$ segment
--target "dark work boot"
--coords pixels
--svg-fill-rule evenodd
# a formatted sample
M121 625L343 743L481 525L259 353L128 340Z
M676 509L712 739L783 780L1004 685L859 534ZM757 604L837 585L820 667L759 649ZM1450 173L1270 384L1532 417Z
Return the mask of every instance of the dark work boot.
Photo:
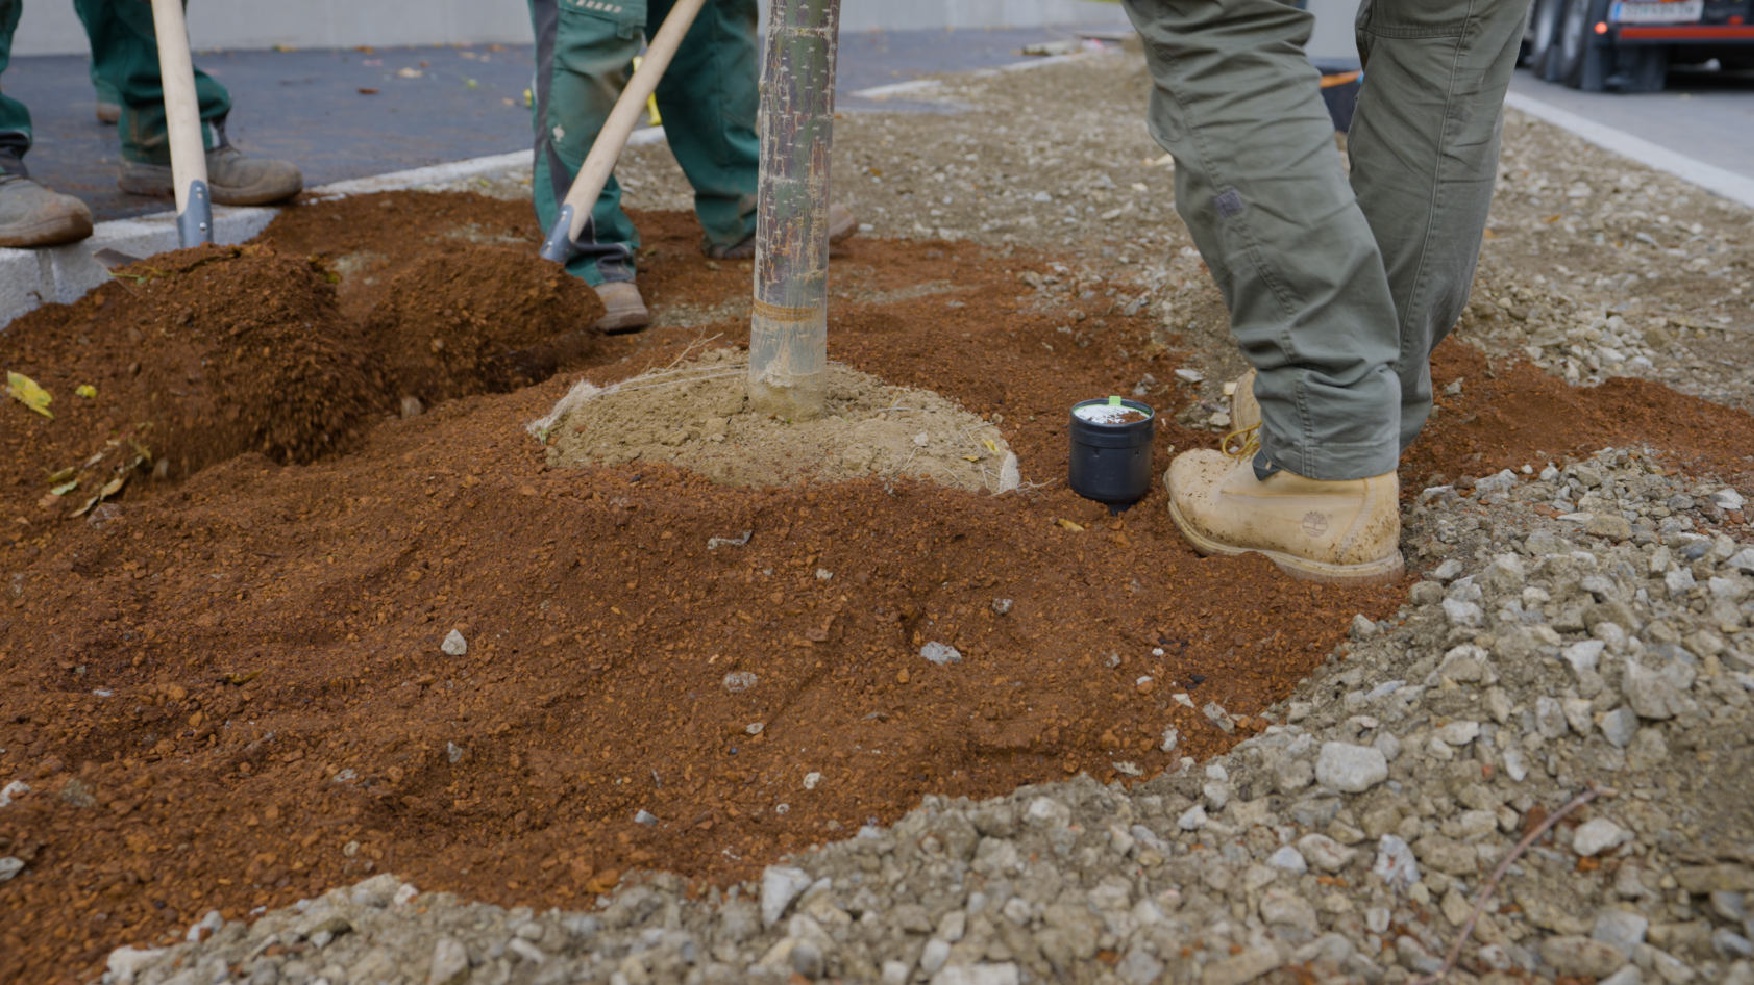
M302 174L296 165L286 161L250 157L227 144L205 153L209 189L214 203L225 206L257 206L286 201L302 191ZM138 162L126 162L118 184L122 190L131 194L174 198L172 167L168 165L156 165Z
M77 198L57 193L37 184L21 173L0 173L0 247L39 247L60 245L85 239L93 233L93 221L89 208Z

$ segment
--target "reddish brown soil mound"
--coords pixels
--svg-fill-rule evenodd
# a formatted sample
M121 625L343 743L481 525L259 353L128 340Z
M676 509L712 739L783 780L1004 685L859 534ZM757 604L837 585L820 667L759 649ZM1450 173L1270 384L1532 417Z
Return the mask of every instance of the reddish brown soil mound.
M1421 479L1440 472L1447 480L1463 475L1481 476L1530 463L1538 470L1546 462L1589 453L1608 446L1647 446L1662 452L1671 464L1730 479L1754 471L1754 416L1677 393L1658 383L1634 378L1615 378L1596 388L1575 389L1525 363L1492 367L1477 348L1448 343L1439 348L1433 363L1440 409L1418 443L1409 451L1404 476ZM1459 398L1442 394L1445 387L1460 379L1464 392Z
M1144 371L1171 380L1176 359L1151 344L1151 324L1091 305L1077 346L1017 283L1016 271L1042 264L961 244L860 241L835 265L830 355L896 383L933 389L997 415L1036 492L998 498L874 480L763 491L721 489L666 467L552 471L520 425L546 412L571 381L453 401L412 420L384 420L351 453L292 467L247 454L178 482L135 485L82 521L53 521L35 504L43 485L28 410L1 404L0 781L23 778L34 789L0 814L0 849L29 863L5 888L8 918L0 923L0 981L89 980L110 947L175 935L211 907L233 918L386 869L431 889L532 906L581 902L636 866L662 867L712 880L748 874L781 853L898 816L927 792L981 796L1082 770L1107 780L1223 749L1260 720L1225 734L1175 695L1249 716L1281 697L1342 640L1352 614L1392 615L1401 590L1345 591L1290 582L1260 559L1200 560L1173 534L1158 490L1119 520L1064 489L1066 410L1074 399L1130 389ZM1719 460L1732 465L1751 419L1657 389L1569 391L1553 379L1461 360L1466 381L1407 475L1474 473L1610 444L1629 395L1651 419L1709 420ZM749 266L702 260L690 218L641 216L649 251L641 283L657 312L747 297ZM671 361L705 335L737 343L746 327L733 320L604 341L590 378L601 385ZM134 357L125 343L83 335L24 367L69 383L87 369L121 379ZM341 203L355 248L391 256L420 210L387 209L366 238L370 201ZM1518 431L1492 416L1577 399L1578 416ZM1166 426L1156 452L1208 442L1215 436ZM935 666L919 654L932 641L957 648L962 662ZM466 656L445 656L439 645L453 627L469 640ZM14 366L12 330L0 336L0 366ZM485 203L480 210L522 216L525 203ZM289 214L318 226L322 205ZM1179 730L1179 748L1162 751L1165 728Z
M383 398L371 374L369 351L339 318L328 274L307 261L285 258L268 249L207 246L163 255L119 270L115 280L69 307L49 306L18 319L0 337L0 359L8 368L32 375L56 396L56 420L8 414L9 422L27 431L25 455L12 461L50 471L75 464L113 438L127 436L152 450L162 475L183 475L252 450L279 462L307 462L348 445ZM78 386L96 387L94 399L75 399Z
M588 328L603 314L603 304L588 284L567 274L562 266L533 259L527 247L458 245L453 251L430 256L393 275L364 323L368 336L379 343L402 395L414 395L429 403L474 393L501 392L547 379L562 364L587 358L595 347L596 335Z

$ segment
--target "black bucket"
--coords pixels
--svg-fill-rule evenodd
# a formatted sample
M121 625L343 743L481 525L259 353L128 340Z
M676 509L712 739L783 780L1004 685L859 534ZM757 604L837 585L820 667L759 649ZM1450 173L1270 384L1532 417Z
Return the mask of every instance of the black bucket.
M1111 513L1119 513L1144 496L1149 489L1152 471L1151 452L1155 421L1154 411L1145 403L1116 397L1078 402L1071 409L1069 431L1070 442L1068 482L1072 490L1085 497L1109 505Z

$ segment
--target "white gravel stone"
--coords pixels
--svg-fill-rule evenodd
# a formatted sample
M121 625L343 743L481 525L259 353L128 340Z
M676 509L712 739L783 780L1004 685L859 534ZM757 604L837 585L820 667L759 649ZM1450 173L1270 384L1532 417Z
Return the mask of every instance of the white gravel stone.
M1622 909L1607 909L1598 914L1591 938L1613 945L1628 961L1632 958L1638 945L1644 943L1650 922L1646 916L1634 911Z
M442 642L440 648L443 653L450 656L462 656L468 653L468 643L460 630L453 628L447 633Z
M770 865L763 870L760 892L760 905L763 925L771 927L779 921L791 904L813 881L812 877L802 869L795 866Z
M1330 873L1337 872L1346 867L1359 853L1355 850L1347 847L1325 834L1311 833L1300 839L1296 844L1297 849L1309 864L1322 871Z
M1564 935L1541 940L1539 947L1540 957L1558 973L1563 975L1602 978L1614 973L1627 963L1625 956L1612 944L1586 937L1571 935Z
M1382 752L1376 749L1329 741L1323 745L1315 767L1316 780L1324 785L1344 792L1363 792L1388 778L1387 762Z
M106 961L107 976L106 981L111 985L133 985L136 977L140 970L150 965L167 952L163 949L138 949L130 947L124 947L111 952Z
M1020 979L1017 966L1011 962L999 963L985 963L969 965L947 965L931 978L931 985L1018 985Z
M1268 858L1268 864L1296 875L1301 875L1308 871L1308 863L1304 856L1297 848L1290 846L1283 846L1276 851Z
M1599 722L1602 733L1609 743L1616 748L1623 749L1630 744L1638 728L1638 715L1628 706L1620 706L1601 715Z
M442 936L434 944L429 973L426 980L427 985L461 985L469 979L470 965L467 950L464 944L450 936Z
M1407 889L1419 882L1420 875L1413 851L1406 841L1397 836L1385 834L1379 839L1378 852L1372 871L1379 879L1392 888Z
M1577 828L1573 836L1572 847L1580 856L1593 856L1620 846L1632 838L1631 832L1607 819L1597 818L1584 823Z
M956 647L934 641L923 645L920 650L920 656L937 665L943 666L953 663L960 663L964 657Z

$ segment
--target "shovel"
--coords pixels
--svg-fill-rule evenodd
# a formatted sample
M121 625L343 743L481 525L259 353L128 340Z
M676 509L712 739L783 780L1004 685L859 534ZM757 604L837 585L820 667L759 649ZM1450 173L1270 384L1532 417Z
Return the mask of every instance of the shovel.
M212 208L191 55L182 0L151 0L171 154L179 246L185 248L213 241Z
M540 251L542 258L564 264L576 254L576 243L613 168L664 72L705 0L678 0L654 37L650 38L645 56L624 88L569 189L559 214ZM179 0L153 0L156 8L161 3L175 4Z

